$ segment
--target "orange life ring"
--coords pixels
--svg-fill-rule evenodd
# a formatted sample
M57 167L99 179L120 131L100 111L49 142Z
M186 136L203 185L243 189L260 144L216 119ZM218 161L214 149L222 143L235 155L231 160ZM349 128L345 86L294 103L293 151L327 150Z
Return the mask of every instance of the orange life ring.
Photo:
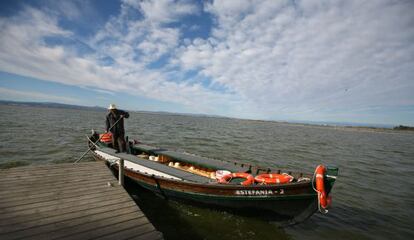
M255 177L255 181L262 184L281 184L288 183L292 181L293 181L294 177L288 174L284 173L282 174L261 174Z
M318 165L315 171L316 175L315 177L316 185L316 190L318 191L318 195L319 203L322 208L326 209L331 202L331 198L330 196L328 197L325 189L324 182L324 178L326 170L324 166L322 165Z
M112 133L108 132L109 133L100 134L100 141L106 143L111 143L112 141Z
M232 173L230 174L224 175L224 176L220 178L218 182L221 183L229 183L230 180L234 178L245 178L246 180L242 182L241 181L241 185L245 185L244 186L250 185L254 183L254 177L251 175L247 173Z

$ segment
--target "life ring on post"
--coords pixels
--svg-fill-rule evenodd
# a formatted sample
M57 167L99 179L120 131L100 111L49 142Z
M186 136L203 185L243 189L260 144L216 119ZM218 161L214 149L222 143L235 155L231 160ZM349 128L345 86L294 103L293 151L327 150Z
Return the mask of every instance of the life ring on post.
M284 173L282 174L261 174L255 177L255 181L258 183L265 184L283 184L288 183L293 181L294 177L288 174Z
M227 174L220 178L218 182L221 183L228 183L234 178L242 178L246 179L245 181L241 182L241 185L246 186L250 185L254 183L254 178L251 174L245 173L230 173L232 174Z
M326 210L330 204L331 202L331 197L327 195L324 184L324 177L326 172L326 168L322 165L318 165L315 171L315 173L316 189L318 193L318 198L319 206Z

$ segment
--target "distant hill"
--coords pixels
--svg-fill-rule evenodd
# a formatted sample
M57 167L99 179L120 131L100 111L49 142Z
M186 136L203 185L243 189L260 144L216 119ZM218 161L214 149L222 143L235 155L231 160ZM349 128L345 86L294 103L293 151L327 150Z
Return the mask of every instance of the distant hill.
M58 103L50 102L28 102L12 101L0 100L0 105L20 106L37 107L53 108L72 109L89 110L106 111L107 109L103 107L95 106L92 107L88 106L83 106L67 104ZM222 116L216 115L200 114L184 113L179 113L160 111L140 111L124 109L131 112L143 113L148 114L153 114L176 115L186 116L203 117L208 117L227 118Z
M83 106L67 104L58 103L50 102L28 102L12 101L0 100L0 105L20 106L37 107L56 108L69 109L92 110L102 111L106 111L107 109L102 107L96 106L91 107L87 106ZM200 114L184 113L180 113L160 111L140 111L124 109L131 112L143 113L148 114L153 114L176 115L186 116L203 117L227 118L227 117L216 115Z
M147 114L166 115L184 116L197 117L204 117L215 118L232 119L232 118L224 116L219 115L207 114L188 113L169 112L167 111L154 111L136 110L132 110L132 112L142 113Z
M87 106L81 106L77 105L65 104L49 102L28 102L10 101L0 100L0 105L19 106L37 107L54 108L70 109L85 110L89 110L106 111L106 109L102 107L96 106L91 107Z
M414 131L414 127L412 127L408 126L400 125L395 127L392 129L397 130L405 130Z

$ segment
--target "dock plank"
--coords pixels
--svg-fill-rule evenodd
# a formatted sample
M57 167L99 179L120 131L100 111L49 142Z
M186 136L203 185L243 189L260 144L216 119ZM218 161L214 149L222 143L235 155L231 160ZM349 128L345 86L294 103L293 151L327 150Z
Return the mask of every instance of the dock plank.
M102 193L89 194L87 195L81 196L75 199L67 199L69 198L62 199L58 199L42 202L38 202L29 204L13 206L10 206L6 208L2 208L0 205L0 214L4 214L14 212L18 212L41 207L48 206L55 204L60 204L64 205L72 203L78 204L86 200L92 199L95 198L100 198L105 199L105 197L107 197L116 196L120 194L117 192L115 192L110 194Z
M60 239L70 240L87 239L100 239L106 236L111 236L110 240L111 239L125 239L125 237L122 237L124 232L130 234L131 229L136 232L136 231L143 232L150 231L147 229L153 229L152 225L149 222L142 218L134 218L129 220L116 223L110 226L106 226L98 229L94 229L93 231L88 231L68 236Z
M163 239L163 235L160 232L156 231L152 231L147 233L141 234L140 234L136 236L129 238L129 240L145 240L149 239L156 240L161 240Z
M8 212L17 211L44 206L54 204L65 204L69 202L81 202L86 199L98 197L103 198L110 195L119 194L123 192L116 190L112 191L98 191L90 192L86 194L82 195L82 194L76 196L74 195L70 197L50 198L43 199L42 201L35 200L31 202L24 201L20 202L14 202L12 205L8 203L4 204L0 204L0 214Z
M141 236L148 236L144 239L162 239L162 234L158 232L124 189L118 185L116 178L103 162L86 162L78 164L71 163L27 166L0 170L0 239L18 239L22 238L39 239L93 239L97 238L112 239L122 239L135 238Z
M86 215L82 217L74 218L42 225L32 226L27 226L23 229L19 229L11 232L7 232L2 235L0 235L2 240L5 239L11 239L30 238L34 235L49 233L54 231L57 232L61 232L65 229L69 227L78 227L90 222L95 223L113 217L118 217L130 213L128 209L124 208L117 211L118 212L109 211L98 213L91 215ZM78 228L73 228L73 234L78 233Z
M2 196L2 199L0 199L0 202L6 201L10 198L16 197L20 197L22 195L32 197L43 194L48 193L60 191L70 191L75 190L79 188L79 185L73 183L69 185L61 185L57 190L56 188L46 189L40 186L36 187L33 187L29 189L11 189L4 191L0 192L0 196ZM102 185L108 185L108 182L103 182L102 179L95 179L84 183L83 182L83 187L87 187L91 188L98 187Z
M134 213L116 213L118 214L103 218L99 221L91 222L80 225L76 225L70 226L56 230L43 233L36 235L32 235L30 239L40 239L38 240L46 239L50 240L55 239L60 239L64 237L68 237L74 235L79 234L90 231L98 231L97 229L105 227L111 227L111 225L122 222L127 221L132 219L144 217L143 213L138 214Z
M46 217L39 220L35 220L27 222L18 223L18 224L9 225L2 227L0 227L0 231L4 233L18 232L18 231L22 232L27 230L31 231L30 229L37 227L40 227L61 222L74 222L83 221L82 217L83 218L92 218L98 216L101 214L112 214L117 208L121 212L129 212L130 205L124 206L111 205L111 206L104 208L95 208L89 209L85 211L78 211L51 217Z
M54 205L53 208L48 209L40 211L37 209L31 212L26 212L3 216L0 217L0 226L3 226L16 224L30 221L37 220L44 218L48 218L63 214L71 213L72 212L85 210L89 209L93 207L104 207L113 205L118 204L122 204L124 199L120 198L115 198L108 201L97 201L90 203L73 205L68 207L60 207L60 205Z
M124 230L120 232L116 232L112 234L107 234L103 236L99 236L99 239L102 240L110 240L115 238L118 239L129 239L138 235L143 235L154 231L154 229L150 224L146 223L136 228L129 228L128 230Z
M54 200L69 199L73 199L77 197L81 197L86 195L90 195L96 193L110 193L115 192L105 185L100 185L102 186L91 188L84 188L83 186L73 191L57 191L46 194L37 195L26 197L22 199L18 197L10 198L9 200L0 202L0 208L3 208L17 206L30 204L42 202L46 202ZM119 190L115 190L120 193L122 192Z
M28 217L33 214L39 214L41 213L48 214L44 212L52 211L61 210L68 208L74 208L77 206L79 206L91 204L95 204L99 201L100 202L102 202L100 198L96 197L98 198L93 198L85 199L80 203L76 201L70 202L68 202L64 204L51 204L33 208L25 209L18 211L13 211L1 214L0 217L0 221L7 221L11 218L18 217ZM114 195L116 196L108 196L111 201L116 200L120 202L124 199L125 199L124 196L119 196L119 194Z
M22 177L4 178L0 181L0 186L6 186L10 184L11 182L15 184L15 186L24 186L39 182L41 180L42 184L59 182L68 182L69 180L73 180L78 179L78 178L88 174L88 170L83 172L69 172L58 174L49 174L45 173L41 175L37 176ZM94 173L94 177L105 176L107 176L107 173L103 172L96 172L98 173ZM70 176L68 176L68 173L70 173Z

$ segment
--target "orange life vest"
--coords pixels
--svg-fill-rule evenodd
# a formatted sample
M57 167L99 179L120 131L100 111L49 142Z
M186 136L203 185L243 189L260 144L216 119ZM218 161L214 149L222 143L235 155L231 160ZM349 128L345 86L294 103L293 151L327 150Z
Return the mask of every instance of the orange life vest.
M104 143L111 143L112 141L112 133L108 132L109 133L100 134L100 141Z

